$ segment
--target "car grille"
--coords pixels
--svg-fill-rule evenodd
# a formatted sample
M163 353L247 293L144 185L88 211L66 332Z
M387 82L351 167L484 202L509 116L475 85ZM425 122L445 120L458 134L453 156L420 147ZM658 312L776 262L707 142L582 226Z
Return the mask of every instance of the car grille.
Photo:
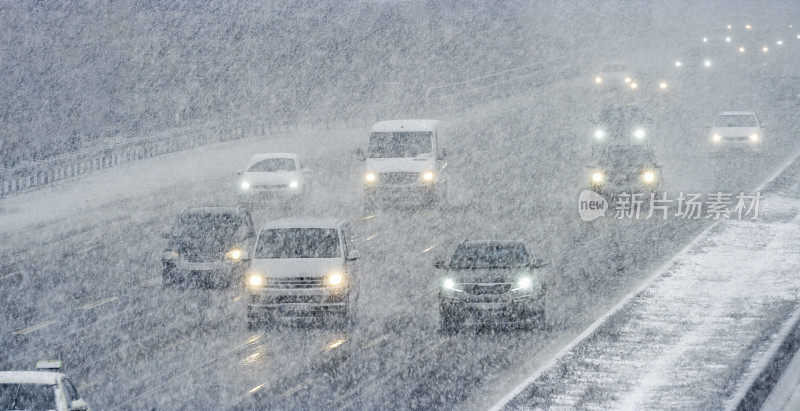
M291 289L316 288L320 288L324 286L324 277L288 277L286 278L277 278L268 280L268 288Z
M466 292L473 295L503 294L510 291L511 287L511 283L501 283L485 284L475 283L473 284L462 284L462 289Z
M271 296L264 299L263 302L269 304L284 304L301 303L313 303L317 302L318 298L314 296L296 295L286 295L282 296Z
M286 184L282 184L280 185L257 185L253 186L253 188L258 189L280 189L287 188L287 186Z
M723 139L726 141L745 141L749 139L749 137L747 136L740 136L736 137L724 137Z
M389 172L379 174L379 182L386 184L410 184L419 181L419 173L413 172Z

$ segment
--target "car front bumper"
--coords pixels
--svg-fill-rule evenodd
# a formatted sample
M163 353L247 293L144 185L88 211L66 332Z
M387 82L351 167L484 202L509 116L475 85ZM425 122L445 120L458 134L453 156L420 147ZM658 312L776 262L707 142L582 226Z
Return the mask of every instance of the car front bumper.
M246 265L244 262L228 262L224 261L204 262L197 262L177 261L171 262L165 261L163 264L163 274L164 278L170 281L179 283L188 282L203 284L219 284L228 282L232 283L241 279L245 271Z
M308 317L329 313L346 314L350 298L350 289L308 288L287 289L283 288L263 288L257 289L248 287L248 311L253 314L262 314L292 317Z
M507 317L511 319L527 319L534 315L541 314L545 309L545 293L543 289L539 293L524 295L515 295L511 292L499 295L465 295L461 293L439 293L439 304L440 310L461 315L473 315Z

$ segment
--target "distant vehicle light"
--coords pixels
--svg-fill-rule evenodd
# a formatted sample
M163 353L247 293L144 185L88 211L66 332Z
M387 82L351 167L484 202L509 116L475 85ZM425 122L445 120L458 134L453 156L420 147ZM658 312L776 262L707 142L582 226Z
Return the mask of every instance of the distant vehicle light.
M731 36L730 38L729 36L725 38L725 41L729 43L731 42Z
M602 77L598 76L596 78L595 76L594 82L597 84L601 84L603 80Z
M631 84L630 82L630 88L632 89L636 89L638 88L638 84L636 82L632 82Z
M745 29L749 30L753 28L752 27L750 24L746 24L748 25L745 25Z
M728 24L727 27L728 30L732 29L732 25Z
M289 183L288 187L293 189L298 187L299 185L298 181L297 180L293 180Z
M629 77L625 77L627 78L624 78L625 83L631 83L632 81L633 80Z
M344 282L344 276L343 274L338 272L333 272L335 273L331 273L326 276L325 281L326 285L333 287L337 287L341 286Z
M646 132L645 130L641 128L637 128L634 132L633 135L638 139L642 139L646 136Z
M663 81L659 83L659 88L663 90L666 90L668 86L666 82Z
M721 141L722 137L722 136L718 134L714 134L712 137L712 141L717 142Z
M777 42L776 40L776 44L779 46L780 46L784 43L783 42L782 40L778 40Z
M226 253L226 257L232 260L240 260L242 257L242 251L239 249L234 249Z
M738 48L739 53L745 53L746 50L745 47L739 47L739 50Z
M762 52L764 53L768 53L769 52L769 48L765 46L765 47L762 48Z
M592 183L597 184L602 184L604 180L604 176L603 173L598 171L599 172L594 172L591 177L591 179Z
M448 277L442 280L442 287L447 290L456 291L460 291L457 287L456 281L453 279Z
M432 182L434 179L434 173L431 171L427 171L422 174L422 180L426 182Z
M251 186L249 182L247 181L243 181L240 183L240 187L245 190L249 189Z
M705 37L701 40L705 43L706 42L708 42L708 38L706 37Z
M596 129L594 133L594 137L599 140L604 138L606 134L605 133L602 129Z
M642 178L645 183L651 183L655 181L655 174L652 170L648 170L643 173Z
M709 60L705 60L707 61L703 61L705 62L703 63L706 68L712 67L711 66L711 61Z
M674 62L675 67L682 67L683 65L684 64L680 61L675 61L675 64Z
M365 181L369 183L375 182L377 178L376 174L372 172L367 172L364 177Z
M259 274L251 274L248 278L248 285L252 286L253 287L259 287L263 286L264 282L264 277Z
M749 136L749 140L753 142L757 142L759 140L760 136L757 134L752 134Z
M518 279L517 282L516 286L514 290L527 290L531 288L533 283L531 277L527 276L523 276Z

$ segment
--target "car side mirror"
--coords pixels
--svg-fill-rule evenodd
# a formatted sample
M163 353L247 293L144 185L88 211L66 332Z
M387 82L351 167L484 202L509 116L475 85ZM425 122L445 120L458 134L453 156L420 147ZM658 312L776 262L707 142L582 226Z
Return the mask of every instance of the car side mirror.
M439 160L443 160L446 158L447 154L446 149L443 148L439 150L439 154L437 155L437 159Z
M366 156L364 151L362 148L358 148L356 151L356 156L359 161L364 161L366 160Z
M81 399L77 399L73 401L72 401L70 405L70 410L81 410L81 411L90 409L88 404L85 400Z
M348 253L347 257L347 261L355 261L359 259L360 258L360 254L358 250L350 250Z
M541 259L534 259L530 264L531 269L532 268L537 269L543 268L549 265L549 263Z
M243 174L243 170L242 169L238 169L236 172L236 174L241 176Z
M445 269L449 268L446 263L445 261L441 260L434 262L434 267L437 269Z

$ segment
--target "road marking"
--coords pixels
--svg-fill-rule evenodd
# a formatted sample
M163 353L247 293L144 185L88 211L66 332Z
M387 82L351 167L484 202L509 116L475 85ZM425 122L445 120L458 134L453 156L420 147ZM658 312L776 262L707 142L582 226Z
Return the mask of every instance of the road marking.
M327 352L333 350L333 349L338 347L344 343L347 339L345 338L341 338L332 342L327 345L324 351Z
M103 246L103 244L96 244L91 246L75 252L75 254L81 254L89 252L99 248Z
M370 348L391 337L391 334L386 333L370 341L361 348L367 349Z
M371 215L365 216L359 219L358 221L363 221L374 218L376 215L377 214L373 214Z
M0 280L3 280L7 278L10 278L17 275L21 275L22 274L18 272L14 272L12 273L11 273L0 276Z
M424 254L428 252L437 246L439 244L435 244L425 249L421 252L418 254Z
M90 310L92 309L113 301L117 300L119 298L116 296L112 296L114 297L109 297L89 303L80 306L80 309L85 310Z
M240 295L236 297L231 301L235 302L241 299L243 297Z
M265 385L266 384L262 384L258 385L248 391L248 394L252 394L262 389Z
M369 241L375 237L376 237L377 234L373 234L369 236L364 239L364 241Z
M50 321L45 321L23 328L12 332L11 334L16 335L26 335L49 326L58 322L54 320L48 320Z
M290 396L306 387L309 384L314 380L311 378L307 378L298 384L279 395L282 397L286 397Z

